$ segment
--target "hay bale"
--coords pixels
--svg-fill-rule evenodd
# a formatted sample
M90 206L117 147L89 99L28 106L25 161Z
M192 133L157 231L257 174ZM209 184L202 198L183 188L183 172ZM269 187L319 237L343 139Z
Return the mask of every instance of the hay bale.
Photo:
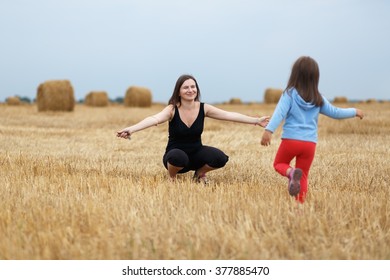
M277 103L279 100L283 92L283 89L269 88L267 88L264 93L264 102L268 104Z
M374 98L369 98L371 99L367 99L366 102L366 103L370 104L377 103L377 100Z
M6 100L6 104L9 105L13 106L18 105L22 104L21 103L21 101L19 97L15 96L13 97L8 97Z
M243 104L242 100L239 98L231 98L229 102L229 104L235 105L239 104Z
M103 107L108 106L109 102L109 100L107 92L103 91L92 91L86 95L85 100L85 105L95 107Z
M124 105L130 107L151 107L152 103L152 94L150 90L148 88L135 86L130 86L126 92L126 94L124 100Z
M40 84L37 91L37 99L38 111L73 111L75 104L74 91L70 81L66 80L51 80Z
M347 103L348 101L347 97L342 96L338 96L334 98L333 103Z

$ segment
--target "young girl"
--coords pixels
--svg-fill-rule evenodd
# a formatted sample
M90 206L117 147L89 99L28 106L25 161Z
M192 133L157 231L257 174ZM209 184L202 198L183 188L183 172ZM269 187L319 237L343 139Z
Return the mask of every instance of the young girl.
M235 112L226 111L200 101L200 90L196 79L190 75L183 75L178 78L172 95L166 107L160 112L152 116L146 118L138 123L124 129L117 131L117 136L123 138L128 138L136 132L165 122L169 122L169 136L168 141L163 159L163 163L168 172L169 177L174 181L178 173L185 173L191 170L195 171L194 178L197 182L203 183L207 183L206 177L206 173L224 166L228 160L228 156L217 148L209 146L203 145L201 137L204 126L204 118L207 117L220 120L257 125L264 127L268 124L269 116L257 117L251 117Z
M318 117L320 113L335 119L342 119L356 117L363 118L363 113L360 109L350 108L345 109L332 106L326 98L322 96L318 90L319 76L319 68L317 62L309 56L302 56L294 63L287 86L278 103L268 125L266 127L261 140L261 145L266 146L270 145L272 134L284 119L282 139L274 161L274 167L277 172L289 179L288 188L289 194L295 197L300 203L304 203L308 188L308 176L311 164L314 158L316 145L318 136ZM295 168L289 164L295 157L296 163Z

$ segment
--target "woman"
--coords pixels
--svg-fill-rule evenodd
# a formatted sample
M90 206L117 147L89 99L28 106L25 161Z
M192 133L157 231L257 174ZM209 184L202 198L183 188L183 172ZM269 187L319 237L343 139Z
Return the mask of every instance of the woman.
M268 123L270 117L266 116L260 118L247 116L239 113L226 111L205 103L200 102L200 90L196 79L190 75L183 75L178 78L172 95L166 107L160 112L152 116L148 117L136 124L118 131L116 136L124 138L128 138L135 132L169 121L169 138L165 153L163 157L163 163L168 172L170 178L175 181L177 173L185 173L194 169L194 179L198 182L207 183L206 174L211 171L225 166L228 160L228 156L220 150L214 147L206 146L202 144L201 136L204 128L204 118L209 117L214 119L258 125L264 128Z

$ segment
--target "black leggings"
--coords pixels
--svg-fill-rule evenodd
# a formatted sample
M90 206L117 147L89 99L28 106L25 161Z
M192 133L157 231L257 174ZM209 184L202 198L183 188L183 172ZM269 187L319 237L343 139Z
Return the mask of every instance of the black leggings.
M166 169L168 161L172 165L178 167L184 167L177 173L185 173L191 170L197 170L206 164L211 167L216 169L225 166L229 158L229 157L220 150L216 148L207 146L203 146L194 153L188 154L182 150L178 149L173 149L165 153L163 157L163 163Z

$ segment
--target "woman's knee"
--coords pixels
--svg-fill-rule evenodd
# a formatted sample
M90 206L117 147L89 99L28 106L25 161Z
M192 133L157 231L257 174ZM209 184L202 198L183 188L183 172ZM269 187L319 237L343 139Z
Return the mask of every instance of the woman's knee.
M221 168L225 166L229 159L229 158L225 153L218 149L214 148L210 150L210 153L207 153L206 158L206 164L214 168Z
M223 154L215 158L213 164L214 166L211 167L219 168L224 167L228 161L229 159L229 157L227 155Z
M179 149L174 149L169 151L164 155L163 162L165 167L167 168L167 165L168 163L176 167L186 167L189 163L189 159L186 153L183 151Z

